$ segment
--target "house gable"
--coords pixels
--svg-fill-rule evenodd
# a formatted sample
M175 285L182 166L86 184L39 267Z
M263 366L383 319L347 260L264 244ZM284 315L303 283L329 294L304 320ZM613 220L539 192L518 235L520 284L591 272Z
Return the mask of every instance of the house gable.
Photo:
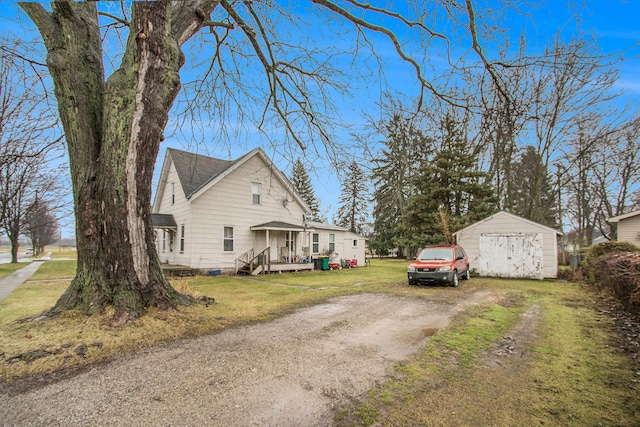
M463 234L473 229L478 227L482 227L483 224L497 220L504 220L512 222L521 222L535 228L539 228L543 231L554 233L558 235L562 235L563 233L555 229L519 216L505 211L500 211L490 216L452 234L456 236Z
M226 168L216 171L216 174L211 176L210 179L203 183L194 191L190 194L189 198L194 199L198 197L212 187L240 168L248 162L255 158L259 158L268 169L271 176L278 180L280 185L288 191L293 200L301 206L307 212L311 211L306 203L294 189L292 185L286 177L270 160L261 148L256 148L235 161L231 162Z
M454 233L458 244L463 246L469 257L472 270L479 270L480 265L484 266L487 259L503 256L491 251L487 251L487 243L494 240L505 243L512 241L514 249L519 251L515 257L510 255L506 258L515 263L518 258L529 261L534 258L524 250L535 244L539 246L535 255L540 261L543 277L548 278L557 277L557 236L563 234L552 228L504 211L501 211ZM514 275L506 277L517 277L516 272L518 265L512 265ZM523 244L514 244L519 242Z
M617 224L617 240L623 242L628 242L636 245L640 245L640 210L609 218L607 221L612 224Z
M168 148L162 168L153 209L157 223L159 252L162 262L185 265L199 269L220 268L233 271L238 259L244 259L247 253L260 254L268 248L271 261L306 259L332 247L332 259L358 259L358 265L365 265L365 239L341 227L309 222L305 218L310 209L283 173L276 168L261 149L257 148L236 160L227 161L200 156ZM311 241L313 232L319 234L320 242L316 245ZM164 240L172 237L176 250L171 251L171 245ZM311 251L317 245L318 251Z
M607 222L612 223L617 223L623 220L634 217L640 215L640 210L636 211L635 211L620 215L612 217L610 217L607 221Z

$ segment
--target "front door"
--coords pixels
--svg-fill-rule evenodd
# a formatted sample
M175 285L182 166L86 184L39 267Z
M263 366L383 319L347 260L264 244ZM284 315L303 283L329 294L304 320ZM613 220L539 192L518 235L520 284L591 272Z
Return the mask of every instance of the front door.
M269 242L271 261L274 262L280 262L280 256L279 241L283 239L280 235L281 233L274 231L270 231L269 236Z

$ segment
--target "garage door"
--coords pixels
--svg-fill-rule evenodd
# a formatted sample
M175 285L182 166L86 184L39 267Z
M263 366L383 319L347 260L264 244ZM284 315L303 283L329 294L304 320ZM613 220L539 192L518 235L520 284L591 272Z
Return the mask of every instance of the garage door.
M479 245L479 260L478 273L483 276L543 279L543 237L541 233L519 233L517 234L481 234Z

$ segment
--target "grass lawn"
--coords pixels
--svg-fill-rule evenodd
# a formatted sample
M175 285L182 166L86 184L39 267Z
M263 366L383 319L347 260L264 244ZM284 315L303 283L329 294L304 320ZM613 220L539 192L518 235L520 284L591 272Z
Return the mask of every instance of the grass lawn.
M173 286L184 292L215 297L216 305L183 307L170 313L151 310L136 322L117 328L107 327L110 314L88 317L79 313L69 313L47 321L23 322L51 307L66 288L75 270L75 261L46 262L30 280L22 285L0 304L0 376L8 381L22 375L81 365L107 359L117 354L164 342L216 332L234 325L267 320L302 306L317 303L333 296L370 292L423 296L444 301L455 300L479 291L491 291L493 297L489 301L459 315L449 326L432 336L422 352L412 360L397 366L396 374L360 401L351 403L340 410L335 421L340 425L496 425L640 425L640 396L636 387L638 365L630 356L621 352L610 319L593 308L591 296L578 284L549 281L505 280L477 278L461 283L460 288L410 287L406 282L406 261L373 259L370 267L347 270L302 272L250 277L236 276L190 277L172 281ZM529 328L530 338L522 356L498 359L496 364L490 362L494 349L514 332L524 315L536 310L539 321ZM78 356L74 350L86 346L85 358Z
M30 263L23 262L19 262L21 263L14 263L0 264L0 279L2 279L10 275L14 272L24 267Z
M593 309L591 298L580 285L549 282L482 279L471 279L475 285L496 291L502 298L459 316L453 324L437 333L416 358L397 367L395 378L371 391L364 400L341 410L336 419L338 425L365 426L374 424L382 426L417 425L439 426L588 425L640 425L640 394L637 387L639 373L637 361L620 351L619 338L612 334L611 320ZM524 354L512 357L489 357L499 343L514 336L513 329L522 316L534 307L539 313L540 323L527 331L533 335L526 345Z
M66 248L50 247L46 247L44 253L50 253L51 259L77 259L77 254L75 248Z

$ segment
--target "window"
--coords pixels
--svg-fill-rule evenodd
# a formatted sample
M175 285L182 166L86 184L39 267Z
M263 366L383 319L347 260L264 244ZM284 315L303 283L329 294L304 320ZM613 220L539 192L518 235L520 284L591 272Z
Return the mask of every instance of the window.
M171 204L174 204L175 202L175 182L172 182L171 185Z
M164 253L166 250L166 234L167 234L166 230L163 230L162 235L162 252Z
M291 252L295 253L296 249L295 244L295 236L293 232L287 231L286 233L285 242L285 246L291 250Z
M357 239L353 239L353 247L358 247L358 241Z
M234 227L230 226L224 226L223 237L223 250L226 252L230 252L234 251Z
M252 203L255 205L260 205L261 203L261 184L259 183L254 183L256 182L252 183Z
M335 234L329 234L329 251L331 252L335 252Z
M180 253L184 253L185 243L185 225L183 224L181 224L180 229Z
M170 230L169 233L169 252L173 252L174 235L174 231L172 230Z
M313 233L312 238L312 253L319 253L319 234L317 233Z

